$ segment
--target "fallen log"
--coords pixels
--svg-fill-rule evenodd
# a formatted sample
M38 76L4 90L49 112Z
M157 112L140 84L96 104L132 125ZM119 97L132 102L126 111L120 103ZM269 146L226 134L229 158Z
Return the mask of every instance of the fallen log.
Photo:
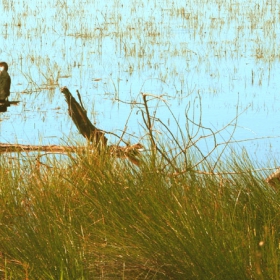
M12 144L0 143L0 153L4 153L23 152L42 151L46 152L59 153L64 153L73 151L77 150L77 147L66 146L54 145L32 145L16 144Z
M0 143L0 153L6 153L29 152L45 152L49 153L60 154L77 153L85 151L96 151L96 148L89 149L89 147L82 146L78 147L74 146L47 145L32 145L16 144L12 144ZM129 160L136 165L140 164L139 156L141 151L143 150L143 146L139 143L133 145L124 147L113 145L108 146L105 151L107 151L111 156L119 158L124 158Z

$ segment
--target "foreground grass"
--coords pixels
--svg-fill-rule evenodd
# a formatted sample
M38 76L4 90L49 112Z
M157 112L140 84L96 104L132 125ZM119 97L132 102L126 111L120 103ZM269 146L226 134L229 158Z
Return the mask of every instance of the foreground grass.
M99 157L85 155L66 163L53 162L51 168L44 166L34 166L31 161L24 165L11 164L2 157L0 165L0 275L1 279L279 279L279 238L280 228L279 205L279 193L269 187L258 176L247 173L225 177L199 175L191 171L175 177L169 173L160 173L147 155L140 167L133 166L128 162L120 162L105 156ZM250 168L250 164L244 160L242 164L231 161L224 167L238 172Z

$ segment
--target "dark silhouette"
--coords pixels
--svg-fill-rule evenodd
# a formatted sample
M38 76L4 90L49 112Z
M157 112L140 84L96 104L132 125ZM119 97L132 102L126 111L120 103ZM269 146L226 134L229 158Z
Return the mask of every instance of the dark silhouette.
M79 131L84 137L97 145L102 144L105 148L107 144L107 139L104 135L103 131L95 127L88 118L85 110L81 102L81 100L79 97L81 105L77 102L70 92L67 87L62 87L61 90L65 97L68 105L68 110L69 114Z
M133 145L129 145L128 142L126 147L122 147L117 145L113 145L107 146L108 139L104 136L105 132L101 130L94 126L88 118L87 113L82 103L81 97L78 91L77 92L80 104L77 102L70 92L67 87L63 87L61 90L65 97L68 105L68 111L71 118L81 134L87 139L96 145L99 149L99 152L102 148L108 151L111 155L120 158L125 158L130 160L133 164L140 165L140 151L142 151L144 147L139 143Z
M5 62L0 62L0 112L6 112L8 106L9 108L10 104L8 100L8 96L10 95L10 91L11 79L7 71L8 71L8 64Z
M5 62L0 62L0 102L7 101L8 101L8 96L10 95L10 91L11 79L8 73L8 64Z

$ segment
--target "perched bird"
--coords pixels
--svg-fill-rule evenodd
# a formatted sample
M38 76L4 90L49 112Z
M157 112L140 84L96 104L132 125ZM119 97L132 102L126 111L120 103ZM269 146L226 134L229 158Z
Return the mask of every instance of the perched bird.
M11 79L8 73L8 64L5 62L0 62L0 101L7 101L8 99L9 94L10 96L10 91Z

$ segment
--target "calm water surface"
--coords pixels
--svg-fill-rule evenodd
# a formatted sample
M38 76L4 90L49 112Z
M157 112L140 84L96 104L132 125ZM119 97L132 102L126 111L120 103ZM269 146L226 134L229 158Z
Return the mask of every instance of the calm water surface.
M280 133L280 91L279 66L280 50L277 44L280 40L280 4L276 1L249 1L245 4L241 1L193 1L189 5L178 1L108 1L81 2L72 0L64 3L54 0L39 2L35 5L29 6L23 1L0 2L1 16L0 28L1 34L0 60L8 62L12 83L10 100L21 100L20 106L11 106L7 112L0 115L0 142L5 143L40 144L67 144L69 138L75 140L84 141L67 114L67 106L58 88L65 86L75 95L77 89L81 94L90 118L99 128L119 134L127 126L126 140L136 143L146 134L138 107L117 101L121 100L127 102L142 101L141 92L149 93L156 96L162 96L167 103L153 101L150 112L157 111L157 117L164 121L175 134L179 132L166 104L168 104L184 132L186 123L185 112L189 105L188 116L196 122L201 118L202 125L215 131L222 128L242 112L238 118L233 140L240 142L231 145L235 150L246 148L250 156L261 162L266 162L271 158L280 159L279 137ZM199 146L204 153L213 148L214 143L211 137L199 142ZM232 124L217 137L218 142L227 141L234 128ZM158 138L165 137L164 129L158 124L154 126L158 131ZM206 129L199 132L196 139L210 132ZM113 136L108 136L113 144L117 141Z

